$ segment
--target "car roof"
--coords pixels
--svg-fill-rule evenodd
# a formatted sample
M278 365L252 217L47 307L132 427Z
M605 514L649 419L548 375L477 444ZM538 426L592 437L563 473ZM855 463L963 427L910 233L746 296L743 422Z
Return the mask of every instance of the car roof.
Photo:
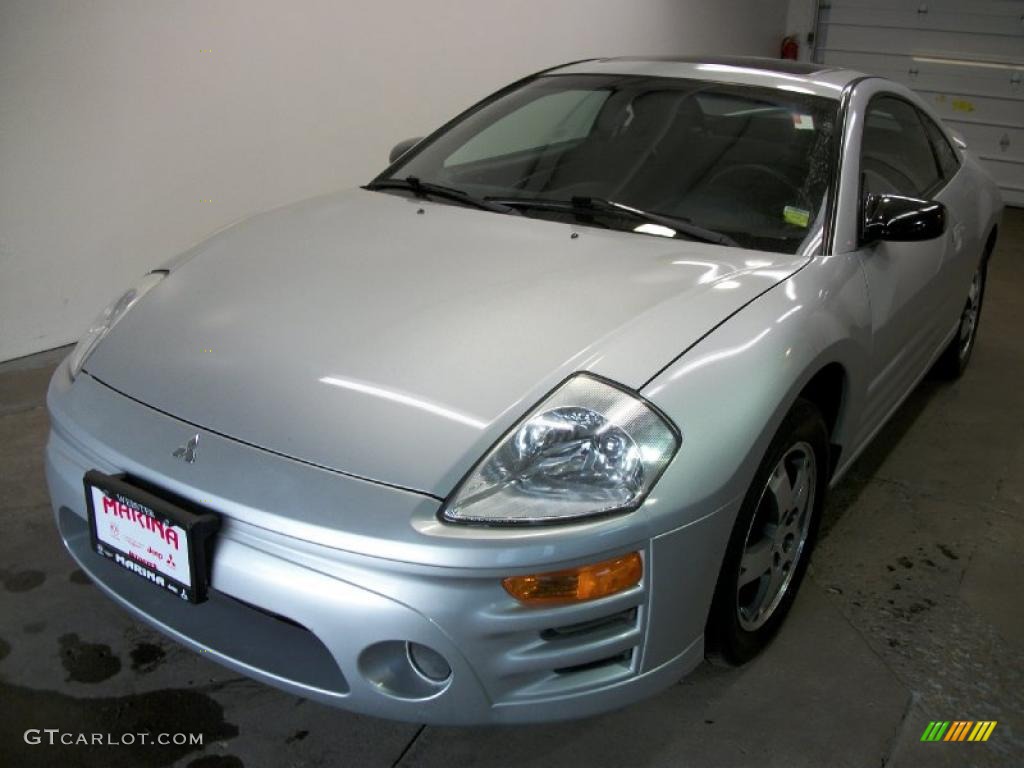
M668 57L664 56L626 56L610 58L598 58L571 63L546 71L545 74L619 74L708 80L793 89L801 88L815 95L838 99L844 87L853 80L863 76L860 72L807 62L757 57L693 56Z

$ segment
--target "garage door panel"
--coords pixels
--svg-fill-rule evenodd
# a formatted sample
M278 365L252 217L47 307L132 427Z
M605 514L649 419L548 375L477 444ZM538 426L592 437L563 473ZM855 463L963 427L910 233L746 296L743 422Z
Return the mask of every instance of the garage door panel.
M824 9L824 17L829 24L833 24L964 33L973 33L999 35L1015 35L1015 29L1007 23L1013 19L1006 16L973 14L965 17L961 10L952 12L932 11L921 13L915 8L898 9L890 8L876 8L868 10L862 7L848 7L838 8L834 6L829 9Z
M981 78L972 73L958 73L951 70L947 75L936 72L925 72L920 70L921 64L911 60L912 66L905 71L886 75L914 90L931 93L949 92L967 94L972 94L971 101L975 101L975 97L985 97L1017 100L1018 109L1024 110L1024 88L1011 83L1008 78Z
M1005 202L1012 204L1020 205L1021 196L1024 195L1024 185L1018 184L1024 167L1019 163L1006 162L998 159L981 156L979 160L992 176L1000 187Z
M1020 207L1024 207L1024 188L1001 188L1001 191L1004 204L1008 206Z
M958 92L994 97L1020 99L1024 110L1024 74L1020 70L997 67L986 67L959 63L955 60L937 61L906 55L841 52L828 52L825 63L875 74L897 81L913 89L935 92L950 90Z
M950 92L1001 99L1017 100L1024 115L1024 71L1017 69L961 63L956 60L934 61L924 57L907 57L909 64L906 74L906 84L913 89L934 92Z
M828 64L847 67L877 74L901 73L905 76L918 77L917 82L924 82L925 78L938 79L945 83L955 81L964 84L959 90L975 94L980 89L990 90L994 96L1014 96L1024 99L1024 70L1007 65L1001 66L986 65L976 60L951 58L941 59L904 53L879 53L836 51L826 51Z
M986 124L1007 125L1020 125L1024 113L1024 103L1020 100L1000 99L964 94L919 91L919 93L943 119L955 119Z
M965 3L970 2L971 16L994 16L1017 20L1020 14L1019 3L1012 0L831 0L821 3L823 9L862 12L866 14L894 9L916 13L922 7L927 8L927 13L963 14Z
M1010 161L1024 162L1024 127L1005 127L954 120L947 120L948 125L954 130L961 134L973 153L1004 159Z
M926 30L914 30L911 43L907 30L874 26L826 24L819 44L824 51L854 51L884 53L911 49L913 53L955 58L967 54L984 55L986 59L1004 59L1010 62L1021 55L1022 39L1019 35L974 35L966 33ZM977 38L984 38L983 42Z

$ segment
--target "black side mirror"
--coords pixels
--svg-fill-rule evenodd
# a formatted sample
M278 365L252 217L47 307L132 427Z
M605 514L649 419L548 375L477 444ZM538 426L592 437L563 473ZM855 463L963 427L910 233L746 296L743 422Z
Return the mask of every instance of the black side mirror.
M861 243L866 244L879 240L904 242L929 240L939 237L945 232L947 215L945 206L939 202L894 195L870 193L864 196L862 208Z
M402 141L395 145L392 149L389 156L389 163L394 163L405 154L415 145L421 141L423 137L414 137Z

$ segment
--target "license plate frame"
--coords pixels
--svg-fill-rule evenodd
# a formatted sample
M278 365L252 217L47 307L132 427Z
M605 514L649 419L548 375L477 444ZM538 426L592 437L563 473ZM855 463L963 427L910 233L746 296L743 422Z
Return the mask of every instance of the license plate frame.
M136 575L190 603L197 604L207 600L213 537L219 528L220 518L210 511L192 507L182 500L169 501L130 481L126 475L109 475L91 468L83 478L87 506L90 540L93 552L121 568ZM172 562L175 551L180 552L182 542L187 556L187 570ZM112 503L104 502L102 530L98 519L96 492ZM122 523L127 533L122 537L119 530Z

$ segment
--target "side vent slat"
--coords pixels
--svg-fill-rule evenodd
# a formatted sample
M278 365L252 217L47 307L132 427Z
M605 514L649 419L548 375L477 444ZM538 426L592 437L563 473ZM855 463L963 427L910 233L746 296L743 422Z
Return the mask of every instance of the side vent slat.
M573 666L555 669L554 672L559 675L566 675L595 669L613 665L618 665L624 667L628 667L632 661L633 651L629 650L613 656L602 659Z
M623 628L635 626L637 621L637 608L631 608L615 614L567 626L547 629L541 631L540 635L543 640L551 641L584 636L588 634L601 632L611 628L621 627Z

